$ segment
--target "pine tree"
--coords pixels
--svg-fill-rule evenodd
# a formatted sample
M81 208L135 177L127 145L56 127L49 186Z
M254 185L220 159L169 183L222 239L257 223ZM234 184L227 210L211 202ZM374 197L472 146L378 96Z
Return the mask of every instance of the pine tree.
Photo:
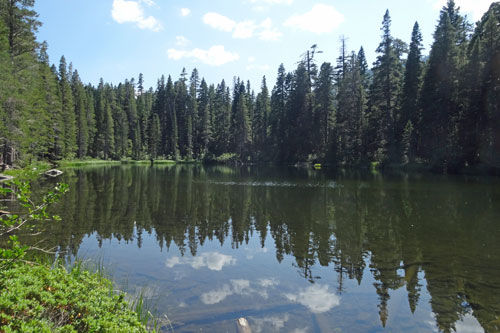
M116 158L122 158L130 156L130 151L129 132L130 130L128 122L128 118L122 106L124 103L126 93L124 84L120 83L116 88L109 86L107 97L107 101L110 106L114 123L114 147L115 149L114 154Z
M479 138L479 156L480 162L484 163L491 167L498 169L500 168L500 63L500 4L497 2L491 5L488 11L481 20L473 37L480 40L480 59L482 66L481 76L482 80L481 97L481 101L478 119L480 125Z
M74 71L71 82L72 89L73 95L74 106L74 110L76 117L76 137L77 153L77 157L81 159L87 155L88 143L89 136L88 123L87 111L85 105L87 96L84 88L79 76L78 71Z
M323 160L325 159L330 147L333 143L332 140L332 132L334 125L334 86L333 82L334 74L334 69L331 64L326 62L321 65L319 76L316 84L315 95L314 130L315 131L314 136L315 137L314 146L319 157Z
M92 149L94 149L94 143L96 138L97 132L97 128L95 116L95 107L94 92L93 93L94 88L90 84L85 87L85 92L86 96L85 101L85 108L87 125L88 133L88 144L87 148L88 156L96 157L96 152Z
M151 159L156 159L158 155L158 150L161 137L160 127L160 123L158 115L155 113L153 113L148 126L148 151Z
M277 75L276 83L272 91L271 98L271 109L269 118L270 126L270 136L271 140L270 145L274 154L278 157L278 161L283 161L285 154L285 142L286 140L288 127L286 125L286 104L288 97L288 92L286 88L286 73L284 65L280 64Z
M391 18L387 9L382 24L382 40L377 49L378 56L373 69L373 81L371 86L369 103L370 107L370 117L372 117L372 126L377 126L368 130L376 131L374 146L376 150L372 152L374 160L384 163L397 161L397 146L395 134L395 121L397 117L396 109L398 105L402 80L402 65L400 59L400 48L397 48L394 38L390 35Z
M230 150L235 153L237 153L240 157L244 159L248 156L251 140L250 122L248 112L248 105L246 91L244 83L239 81L235 82L232 112L231 126L230 131L232 140Z
M188 109L189 96L186 81L187 83L187 74L185 69L183 68L180 79L175 84L175 107L178 127L178 145L181 157L192 158L192 120L189 114Z
M421 117L417 132L420 134L419 155L427 159L433 167L444 170L456 167L457 162L456 149L458 145L456 127L458 116L458 84L461 71L460 64L461 48L465 47L463 37L465 33L464 19L460 14L453 0L449 0L446 6L441 10L438 24L434 33L434 41L432 45L424 77L420 102Z
M231 123L231 104L229 90L223 79L219 85L218 85L215 93L214 110L213 118L214 118L214 141L213 148L210 150L217 156L230 151L229 150L230 129Z
M112 158L115 148L114 127L114 123L112 113L112 108L111 106L113 98L111 88L107 84L104 89L103 96L104 101L103 122L103 153L104 159Z
M290 161L307 161L309 153L312 153L312 147L311 136L313 115L311 111L312 109L312 99L310 86L309 74L304 63L300 62L294 74L289 98L290 108L288 111L288 117L289 135L287 139L289 145L288 149L287 158Z
M203 158L207 155L209 146L212 139L212 122L211 118L210 109L211 99L209 89L204 79L202 79L199 87L198 106L197 126L196 133L197 133L194 145L195 147L195 154L198 159Z
M338 100L338 109L336 113L336 128L337 146L334 155L337 159L337 163L342 163L346 165L355 165L361 163L362 159L362 142L363 118L366 107L366 94L362 72L364 66L363 62L365 59L361 58L361 61L353 51L346 62L345 74L340 82L337 82L338 92L337 98Z
M268 91L265 75L262 79L261 90L256 99L254 113L252 119L253 135L254 151L257 156L261 156L265 152L268 141L269 132L269 122L270 104L269 89Z
M422 36L419 27L418 22L415 22L412 33L408 57L406 63L403 88L402 93L402 102L400 116L398 120L397 135L407 134L408 126L411 125L412 135L415 135L413 125L418 123L418 97L422 80L422 73L423 65L421 57L422 43ZM404 150L409 150L412 152L411 157L411 161L408 158L408 154L403 152L403 154L407 157L402 159L411 162L413 160L416 147L407 147L406 144L418 144L414 139L402 144Z
M199 148L197 145L199 142L199 131L200 127L198 115L198 90L200 82L199 75L196 67L192 72L190 80L188 99L187 122L187 129L186 127L187 135L187 143L188 149L187 156L190 160L193 156L193 152L198 152ZM199 157L195 154L195 158Z
M167 81L166 90L167 113L168 117L168 123L170 126L166 135L169 137L168 152L176 161L180 156L178 144L178 126L176 106L176 94L172 80L170 76L169 76Z
M403 132L402 139L403 157L402 159L403 163L411 163L414 161L416 154L416 136L413 125L411 120L408 120Z
M59 91L62 109L61 113L63 121L62 138L63 146L62 155L65 157L72 157L76 150L76 126L73 97L70 82L66 61L64 56L62 56L60 61L59 70Z
M132 158L137 160L140 159L141 153L141 145L140 126L137 111L136 94L135 90L134 79L130 80L132 81L125 80L124 89L124 94L123 103L121 106L123 110L127 117L128 131L132 147Z
M41 84L40 90L44 97L46 133L47 137L41 140L46 141L47 146L45 156L39 156L42 158L47 158L51 160L56 160L61 158L62 150L62 144L61 139L63 124L62 115L61 113L62 109L61 102L58 96L58 89L59 89L56 69L50 67L49 58L47 52L47 47L46 43L42 43L39 56L40 86ZM43 129L44 124L39 124Z

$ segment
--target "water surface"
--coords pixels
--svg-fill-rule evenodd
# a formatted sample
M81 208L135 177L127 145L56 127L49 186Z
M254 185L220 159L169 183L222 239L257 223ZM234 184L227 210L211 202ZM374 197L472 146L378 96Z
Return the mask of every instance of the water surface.
M71 190L56 207L64 221L46 225L45 247L56 246L69 260L75 256L103 261L120 288L133 293L142 293L159 315L166 314L172 326L164 324L164 329L172 328L177 332L235 332L235 319L246 316L254 332L417 332L440 331L479 332L500 330L500 181L494 178L411 175L352 174L289 168L251 167L234 168L219 166L184 166L105 166L68 169L61 180L68 183Z

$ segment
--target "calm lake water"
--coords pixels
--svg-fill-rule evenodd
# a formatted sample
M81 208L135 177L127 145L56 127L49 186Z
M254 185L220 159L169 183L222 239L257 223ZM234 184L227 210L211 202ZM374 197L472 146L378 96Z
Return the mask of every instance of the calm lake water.
M247 317L253 332L426 332L432 331L487 332L500 331L500 179L457 176L354 174L291 168L263 167L185 166L115 166L68 169L60 180L69 183L70 191L56 207L64 221L45 225L45 247L56 246L67 260L79 257L103 262L120 289L136 294L143 293L148 303L160 316L167 315L171 325L163 322L163 329L178 332L236 332L236 318Z

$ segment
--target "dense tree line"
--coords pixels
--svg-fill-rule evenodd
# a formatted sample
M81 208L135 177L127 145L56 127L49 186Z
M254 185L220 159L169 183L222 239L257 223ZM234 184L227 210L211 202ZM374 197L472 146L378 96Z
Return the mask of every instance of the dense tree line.
M441 10L429 56L422 57L423 43L418 23L413 26L410 45L391 35L391 21L389 10L384 14L376 60L370 70L362 47L358 52L348 52L345 37L341 41L340 54L335 64L326 62L320 65L315 62L316 44L305 52L296 69L288 73L281 64L273 89L268 89L265 76L256 95L249 82L236 77L230 85L223 81L216 85L207 83L194 68L190 76L184 69L178 79L162 76L154 89L144 87L143 76L114 85L100 81L97 87L83 84L77 71L62 56L58 68L50 64L47 54L47 44L36 42L37 14L32 9L35 0L0 0L0 156L4 163L11 164L16 160L76 158L131 159L159 158L212 160L222 156L231 156L241 161L269 161L287 163L307 161L328 163L343 166L366 165L372 162L388 165L423 164L439 170L454 171L469 166L500 168L500 4L496 1L473 28L452 0Z

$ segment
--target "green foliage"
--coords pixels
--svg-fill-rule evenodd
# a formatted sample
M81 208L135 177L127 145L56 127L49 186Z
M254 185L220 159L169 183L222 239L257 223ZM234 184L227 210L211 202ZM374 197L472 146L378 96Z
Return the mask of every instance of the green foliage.
M62 195L68 191L68 186L65 184L57 184L54 189L46 193L42 198L41 203L35 203L31 198L31 192L29 183L25 182L13 181L11 188L0 188L0 197L8 195L15 197L19 205L20 212L15 214L11 213L0 216L0 237L9 235L8 248L0 248L0 270L10 266L15 262L24 258L30 247L21 245L18 238L15 234L23 230L29 230L38 222L50 220L59 221L60 217L56 215L50 215L47 211L48 207L58 201Z
M372 160L387 165L399 165L405 161L405 127L411 120L414 157L437 170L458 171L473 165L500 170L499 21L499 5L496 1L477 24L473 35L470 25L452 0L441 10L428 60L425 64L421 54L423 42L418 23L414 24L409 50L404 42L391 34L391 19L388 10L383 18L381 39L373 67L369 69L363 48L356 53L348 51L345 36L341 40L341 51L334 69L330 63L317 64L314 57L320 50L315 44L303 54L296 68L289 72L280 64L275 85L270 92L264 77L256 97L249 83L237 77L231 90L225 82L210 86L194 68L189 79L185 68L177 80L162 75L155 89L144 89L144 77L140 74L137 86L133 78L115 86L100 80L98 87L82 85L77 71L62 56L58 69L49 62L46 43L37 44L36 35L39 24L33 1L0 0L0 71L3 75L0 81L0 163L26 165L36 160L85 159L141 159L162 156L176 160L205 160L227 153L236 153L241 161L304 162L312 155L320 161L339 166L368 165Z
M0 271L0 328L6 332L24 331L55 332L146 332L145 326L140 322L139 315L130 309L122 294L114 296L111 283L98 274L94 274L78 269L68 271L61 267L52 269L40 265L16 264L5 270Z

